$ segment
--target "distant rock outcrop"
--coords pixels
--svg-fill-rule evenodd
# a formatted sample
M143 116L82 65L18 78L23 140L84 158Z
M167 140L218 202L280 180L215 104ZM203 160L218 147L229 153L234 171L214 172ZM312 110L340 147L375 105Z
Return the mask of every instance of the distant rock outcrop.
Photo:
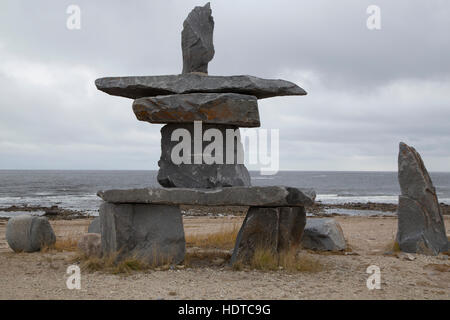
M409 146L404 143L400 143L398 161L398 178L401 190L401 195L399 196L398 215L398 226L397 241L401 251L412 253L419 253L435 255L448 250L448 242L442 214L434 186L421 158L415 149Z

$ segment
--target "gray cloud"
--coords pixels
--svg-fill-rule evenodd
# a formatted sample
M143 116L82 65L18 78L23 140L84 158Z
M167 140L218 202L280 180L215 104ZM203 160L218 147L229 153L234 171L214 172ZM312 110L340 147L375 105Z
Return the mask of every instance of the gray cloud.
M216 26L214 36L216 55L209 67L211 74L246 74L294 81L308 91L308 96L266 99L259 102L263 128L281 129L280 169L317 170L396 170L396 154L399 140L413 144L422 154L430 170L441 171L450 170L450 51L450 39L446 33L450 28L450 2L437 0L425 1L387 0L371 1L329 0L309 1L287 0L269 1L254 0L250 1L211 1ZM102 76L168 74L180 73L182 67L180 37L183 20L192 7L205 2L180 0L162 1L136 0L132 2L116 1L37 1L3 0L0 7L0 168L123 169L156 169L159 156L160 126L137 122L131 110L131 100L109 96L95 89L94 79ZM374 3L381 7L382 30L370 32L366 27L366 7ZM66 9L69 4L79 4L82 16L82 29L70 32L66 27Z

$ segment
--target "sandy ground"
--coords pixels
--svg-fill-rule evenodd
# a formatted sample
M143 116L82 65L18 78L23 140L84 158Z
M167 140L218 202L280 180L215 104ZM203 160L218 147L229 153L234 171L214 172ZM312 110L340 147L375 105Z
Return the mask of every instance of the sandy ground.
M5 231L6 221L0 221L0 299L450 299L450 261L446 255L435 257L428 257L421 255L414 255L412 261L400 255L384 255L395 236L397 221L395 217L336 217L343 229L347 240L355 255L305 253L320 261L326 268L322 271L313 273L307 272L290 273L285 271L268 272L258 271L234 271L227 267L220 266L177 270L136 272L130 275L116 275L100 272L81 271L81 290L69 290L66 286L67 275L66 268L71 264L70 258L74 253L64 252L17 254L10 250L5 240ZM186 234L210 233L232 227L242 222L242 218L220 217L185 217L184 222ZM67 221L51 221L58 238L77 237L86 232L90 219ZM366 270L369 265L378 265L381 271L381 290L368 290L366 286L367 275ZM450 216L445 218L448 234L450 234Z

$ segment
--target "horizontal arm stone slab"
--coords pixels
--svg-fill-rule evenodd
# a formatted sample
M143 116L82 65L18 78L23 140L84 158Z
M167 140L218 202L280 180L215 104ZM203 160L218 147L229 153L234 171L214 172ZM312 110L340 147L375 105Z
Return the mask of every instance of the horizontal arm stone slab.
M235 125L241 127L259 127L260 123L257 100L254 96L230 93L195 93L191 94L182 94L141 98L134 101L133 106L133 110L138 120L153 123L191 123L195 121L201 121L206 124L222 124Z
M170 188L151 188L124 190L114 190L100 191L96 194L105 201L112 203L140 203L155 204L178 205L221 206L248 206L271 207L285 207L308 206L314 203L316 193L311 189L305 189L301 190L297 188L278 186L268 186L266 187L232 187L213 189Z
M307 95L306 91L295 84L291 82L283 80L275 80L263 79L247 75L233 76L215 76L192 74L182 74L180 75L146 76L124 77L113 77L96 79L95 83L98 89L111 95L120 96L135 99L153 96L192 93L235 93L251 95L255 96L260 99L278 96L299 95Z

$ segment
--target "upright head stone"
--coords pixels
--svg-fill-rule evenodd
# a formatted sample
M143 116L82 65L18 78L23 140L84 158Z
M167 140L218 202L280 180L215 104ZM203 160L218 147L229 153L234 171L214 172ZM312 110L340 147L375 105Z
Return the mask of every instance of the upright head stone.
M214 49L213 40L214 21L212 16L212 12L209 1L204 7L197 6L190 12L183 25L182 38L183 68L182 74L195 72L208 74L208 64L213 58L215 53Z

